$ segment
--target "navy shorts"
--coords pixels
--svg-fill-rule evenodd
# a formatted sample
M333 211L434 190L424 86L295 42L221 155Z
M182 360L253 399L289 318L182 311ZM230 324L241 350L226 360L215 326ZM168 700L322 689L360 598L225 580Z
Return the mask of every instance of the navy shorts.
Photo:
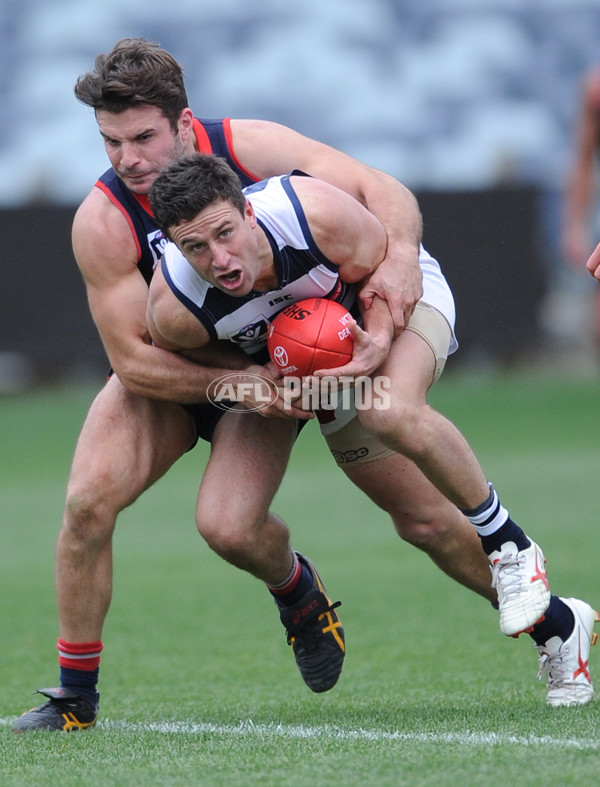
M220 419L228 410L209 403L199 403L181 405L190 415L193 419L196 431L196 438L190 446L188 451L194 447L199 439L211 442L216 427ZM309 420L297 419L297 434L298 436ZM237 404L232 403L232 408Z
M221 417L225 414L226 410L207 402L208 403L189 404L181 405L189 414L194 422L196 433L196 438L188 450L192 449L200 438L208 442L211 442L216 427Z

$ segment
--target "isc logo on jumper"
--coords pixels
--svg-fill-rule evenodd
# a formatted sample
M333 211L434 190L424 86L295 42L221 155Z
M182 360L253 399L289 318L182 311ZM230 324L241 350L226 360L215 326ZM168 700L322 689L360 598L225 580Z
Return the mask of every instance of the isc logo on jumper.
M237 403L243 404L246 412L266 409L277 396L277 387L272 380L258 375L237 372L225 375L213 381L207 389L207 398L213 404L223 410L229 410Z

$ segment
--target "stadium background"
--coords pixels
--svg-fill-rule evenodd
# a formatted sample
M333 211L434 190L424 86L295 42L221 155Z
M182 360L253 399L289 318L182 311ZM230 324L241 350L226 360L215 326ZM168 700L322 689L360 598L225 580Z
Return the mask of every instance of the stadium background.
M0 0L0 223L2 232L0 318L0 467L0 618L4 632L0 661L0 783L8 787L169 785L269 787L342 784L348 787L453 787L457 784L530 787L594 785L598 776L598 701L582 709L547 709L532 642L502 637L491 606L444 576L425 556L397 539L384 512L376 510L333 466L315 424L303 430L274 508L292 527L294 546L315 560L342 609L349 649L342 679L332 694L312 695L298 677L281 625L261 584L224 564L197 535L193 519L195 493L210 448L203 442L120 516L115 539L115 593L103 635L101 722L91 736L13 736L15 716L34 703L33 687L56 684L56 628L53 557L73 446L106 367L69 245L72 212L107 163L93 116L72 98L73 81L122 35L144 35L160 41L186 65L191 104L199 114L268 117L296 127L394 173L418 193L424 214L427 246L439 256L458 297L461 348L432 392L432 404L462 429L515 517L545 547L554 592L598 603L598 469L597 379L585 339L587 276L568 276L555 249L556 224L581 74L598 56L600 0L305 0L297 5L285 0L118 0ZM521 359L554 359L542 371L522 369ZM596 646L590 660L598 689L599 654Z
M433 0L423 3L378 0L307 0L300 4L261 0L249 4L239 0L106 0L102 4L80 0L0 0L0 230L3 238L2 289L0 296L0 390L12 391L44 380L103 376L107 362L88 313L83 286L71 255L69 232L73 211L107 163L92 113L74 100L72 89L76 76L92 67L94 57L121 37L143 35L167 47L185 67L191 106L199 116L260 117L282 122L392 173L417 193L425 220L425 244L440 260L457 298L460 352L454 363L490 366L552 356L565 363L592 358L585 324L591 280L571 274L561 262L557 239L561 194L570 156L581 74L596 60L600 28L600 0Z

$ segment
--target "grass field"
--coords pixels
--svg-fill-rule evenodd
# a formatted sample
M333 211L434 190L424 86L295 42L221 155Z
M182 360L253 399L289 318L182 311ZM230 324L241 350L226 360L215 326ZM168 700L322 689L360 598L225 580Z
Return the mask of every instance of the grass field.
M207 454L205 445L185 456L169 475L122 515L117 532L114 599L104 632L100 724L87 733L13 735L9 727L16 716L36 701L31 692L38 686L55 685L57 677L53 552L73 444L92 395L91 389L68 391L63 388L0 399L1 620L0 681L0 784L5 785L292 785L577 785L597 782L600 765L599 701L580 709L547 709L544 684L536 681L537 655L528 637L512 640L500 635L495 611L484 601L447 579L419 552L397 539L385 515L372 507L332 464L315 427L303 432L274 509L291 524L295 546L315 560L333 597L340 599L349 652L338 687L324 695L313 695L300 680L273 604L259 582L225 564L203 545L192 522L195 490ZM600 437L597 382L506 374L480 381L448 373L435 390L432 403L453 419L467 435L512 514L544 547L554 591L600 604L598 576ZM592 649L591 664L600 685L600 650Z

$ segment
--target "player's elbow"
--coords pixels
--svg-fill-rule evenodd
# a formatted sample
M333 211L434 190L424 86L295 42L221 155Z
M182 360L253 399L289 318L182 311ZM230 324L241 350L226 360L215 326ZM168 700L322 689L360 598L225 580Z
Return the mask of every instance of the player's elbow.
M124 358L120 358L115 360L111 359L111 367L113 372L127 391L137 395L146 395L148 391L147 376L142 373L140 364L130 359Z

